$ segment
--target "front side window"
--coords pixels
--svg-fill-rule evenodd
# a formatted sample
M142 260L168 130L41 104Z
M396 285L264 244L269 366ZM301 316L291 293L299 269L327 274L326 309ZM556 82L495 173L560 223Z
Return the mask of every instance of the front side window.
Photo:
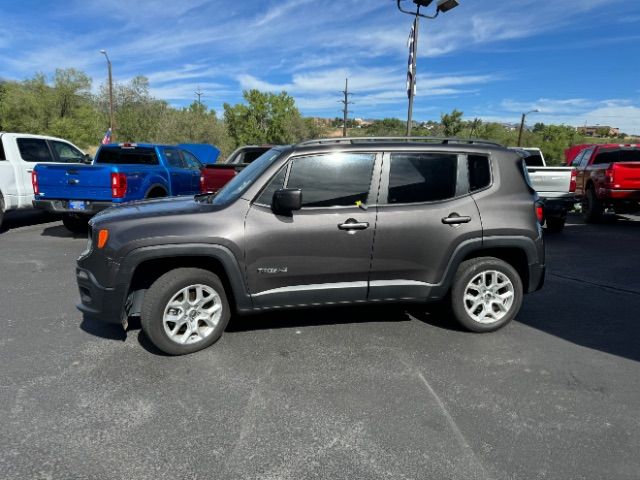
M392 153L391 158L389 178L388 204L416 203L442 200L454 197L456 191L457 155L436 153Z
M58 157L61 162L76 163L82 162L84 157L83 153L74 147L66 143L57 141L51 141L52 146Z
M202 167L202 165L198 159L193 155L189 152L185 151L182 151L183 157L183 159L186 164L187 168L193 169L196 170L200 170Z
M375 155L366 153L334 153L336 154L321 155L297 158L292 161L286 188L298 188L302 190L302 207L311 207L357 206L361 204L366 204L372 177Z
M38 163L54 162L46 140L33 138L18 138L17 142L21 157L24 161Z

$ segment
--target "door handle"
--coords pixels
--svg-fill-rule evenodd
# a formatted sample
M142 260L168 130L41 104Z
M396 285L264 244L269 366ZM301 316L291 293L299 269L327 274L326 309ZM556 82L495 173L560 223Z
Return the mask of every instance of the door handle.
M363 230L369 227L369 222L359 222L353 218L349 218L343 223L337 225L340 230Z
M468 223L472 220L470 216L460 216L456 213L452 213L447 217L442 218L442 222L443 224L454 225L458 225L464 223Z

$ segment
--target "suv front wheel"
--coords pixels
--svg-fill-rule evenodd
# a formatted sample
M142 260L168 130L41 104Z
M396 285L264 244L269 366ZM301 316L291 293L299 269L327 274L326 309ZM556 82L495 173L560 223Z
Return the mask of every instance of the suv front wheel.
M141 325L144 332L154 345L164 352L173 355L181 355L194 352L210 346L221 337L230 317L230 309L223 285L218 276L207 270L192 268L180 268L168 272L157 279L145 294L141 316Z
M516 270L510 265L504 261L493 257L480 257L465 261L460 265L454 279L451 294L452 310L458 322L467 329L476 332L484 332L495 331L510 322L516 315L521 307L523 296L522 280Z

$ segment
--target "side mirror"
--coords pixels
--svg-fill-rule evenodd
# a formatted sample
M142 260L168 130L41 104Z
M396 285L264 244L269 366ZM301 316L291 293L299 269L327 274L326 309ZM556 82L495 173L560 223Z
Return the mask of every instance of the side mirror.
M92 156L88 154L85 154L82 158L82 163L87 164L91 164L93 160Z
M302 205L302 193L301 189L280 189L275 191L273 197L271 206L274 213L279 214L289 214L296 210L300 210Z

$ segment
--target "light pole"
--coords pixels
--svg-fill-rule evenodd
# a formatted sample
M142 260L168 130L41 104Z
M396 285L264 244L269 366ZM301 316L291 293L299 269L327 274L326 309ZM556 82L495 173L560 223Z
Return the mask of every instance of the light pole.
M111 137L111 141L115 140L114 118L113 95L112 67L111 62L107 54L106 50L102 49L100 51L105 57L107 61L108 69L109 95L109 101L110 121Z
M434 19L438 16L440 12L446 12L460 5L457 0L438 0L435 14L430 16L420 13L420 8L429 6L434 0L412 0L417 7L415 11L404 10L401 5L402 0L397 0L397 9L403 13L411 15L415 17L410 38L410 49L407 82L408 108L406 137L411 136L413 108L413 104L416 81L416 65L419 22L419 18Z
M519 132L517 146L521 146L521 143L523 131L525 120L527 115L531 113L538 113L541 111L538 109L534 109L522 114L520 128L519 127Z

